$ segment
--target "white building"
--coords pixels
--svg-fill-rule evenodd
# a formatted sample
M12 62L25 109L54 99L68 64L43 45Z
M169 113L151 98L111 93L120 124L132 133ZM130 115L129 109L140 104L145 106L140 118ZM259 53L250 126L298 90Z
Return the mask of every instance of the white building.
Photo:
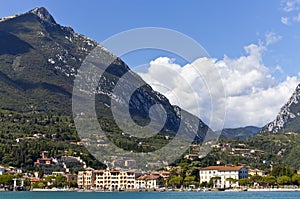
M157 182L160 177L159 175L145 175L138 177L136 180L136 188L139 189L155 189L159 187L157 187L158 183L159 182Z
M214 188L220 188L237 187L239 186L238 181L240 179L244 178L248 178L248 169L242 166L209 166L211 167L207 167L200 169L199 173L200 177L200 184L205 182L209 183L211 179L212 180L214 181Z

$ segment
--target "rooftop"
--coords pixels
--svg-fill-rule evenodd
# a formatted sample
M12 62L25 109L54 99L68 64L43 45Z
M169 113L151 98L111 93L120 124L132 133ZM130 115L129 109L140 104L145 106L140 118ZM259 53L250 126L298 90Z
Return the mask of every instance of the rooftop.
M238 171L242 169L244 167L242 166L210 166L208 167L203 168L199 169L202 171L207 170L211 170L226 171Z

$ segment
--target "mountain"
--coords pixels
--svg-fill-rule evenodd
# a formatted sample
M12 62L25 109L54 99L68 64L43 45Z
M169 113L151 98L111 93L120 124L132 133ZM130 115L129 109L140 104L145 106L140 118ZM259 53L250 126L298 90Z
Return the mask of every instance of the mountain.
M248 127L232 128L227 128L223 129L221 133L220 138L231 139L237 138L241 140L244 139L246 139L255 135L259 133L261 129L261 128L253 126L246 126Z
M41 7L32 10L26 13L0 19L0 109L25 114L37 113L67 116L72 116L72 97L74 81L78 74L79 68L89 53L97 47L100 55L106 56L114 60L106 69L99 67L100 70L105 70L99 82L95 91L97 118L102 128L108 132L110 138L118 145L126 146L128 150L147 152L162 146L157 146L165 135L175 136L180 129L184 130L187 136L199 142L203 141L207 133L212 133L209 127L197 117L176 106L171 105L166 97L155 91L148 85L121 60L95 41L77 33L72 28L59 25L45 8ZM122 82L126 89L131 90L136 82L143 85L134 92L130 99L129 108L131 118L142 127L150 123L151 119L149 113L156 110L150 108L156 104L161 104L167 115L165 124L159 131L161 135L152 136L148 144L145 140L135 137L121 138L122 131L115 122L111 108L112 104L119 104L118 114L122 117L124 113L122 109L123 105L126 101L124 93L114 93L114 87L118 82ZM164 121L163 114L154 119L154 123ZM128 82L122 78L125 73L134 81ZM135 146L143 141L145 148ZM96 73L94 78L99 78Z
M264 133L272 133L289 132L293 132L300 133L300 84L299 84L289 100L288 101L281 109L275 120L271 122L262 128L261 132Z
M0 44L1 48L0 53L0 96L1 100L0 105L3 109L9 109L19 111L38 111L68 113L70 114L71 108L72 85L75 74L82 61L88 53L97 43L85 37L74 32L70 27L59 26L45 8L37 8L24 14L18 15L0 20Z

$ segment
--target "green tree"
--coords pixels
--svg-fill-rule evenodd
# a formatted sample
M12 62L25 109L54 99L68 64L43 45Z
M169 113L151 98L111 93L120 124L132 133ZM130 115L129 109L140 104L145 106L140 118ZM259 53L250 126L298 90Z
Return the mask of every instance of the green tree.
M0 175L0 185L13 185L13 180L14 176L9 174L3 174L5 175Z
M58 188L61 188L67 186L67 181L66 177L62 175L59 175L55 177L55 181L54 186Z
M70 181L69 186L71 188L77 188L78 186L77 182L75 181Z
M271 172L271 175L276 177L277 178L281 176L287 176L292 177L293 174L295 174L296 170L291 168L288 166L275 166Z
M291 182L291 178L288 176L281 176L277 178L277 183L280 185L289 185Z
M300 183L300 175L298 174L294 174L292 177L292 182L294 185L298 185L299 187Z
M53 175L45 177L45 182L49 185L53 185L55 181L55 176L51 176Z
M240 186L249 186L250 184L250 180L247 178L243 178L238 181Z
M195 176L187 176L184 178L184 182L185 186L187 186L191 184L191 183L195 181Z
M32 184L32 188L37 188L42 189L46 187L44 183L42 182L37 182Z
M182 179L182 177L180 176L177 176L173 177L169 179L169 183L167 184L174 186L178 187L177 188L181 186L182 184L181 185Z
M263 181L263 177L258 175L252 175L254 176L250 176L250 181L252 184L255 183L261 184Z
M264 181L267 185L268 186L274 186L276 183L276 178L273 176L267 176L263 178L263 183Z
M179 170L180 176L182 176L181 186L183 183L183 181L186 176L186 173L189 167L189 164L186 162L181 162L179 165Z

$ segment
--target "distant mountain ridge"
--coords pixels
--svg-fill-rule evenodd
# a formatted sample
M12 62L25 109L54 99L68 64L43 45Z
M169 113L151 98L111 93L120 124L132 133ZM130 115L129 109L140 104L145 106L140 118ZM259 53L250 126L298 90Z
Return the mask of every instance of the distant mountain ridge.
M296 88L295 92L292 95L286 104L282 107L275 120L271 122L262 128L261 132L264 133L272 133L289 132L293 132L300 133L300 83Z
M234 138L242 139L240 140L246 139L255 135L259 133L261 129L261 128L253 126L246 126L248 127L232 128L227 128L223 129L221 133L220 138L231 139L236 139Z

